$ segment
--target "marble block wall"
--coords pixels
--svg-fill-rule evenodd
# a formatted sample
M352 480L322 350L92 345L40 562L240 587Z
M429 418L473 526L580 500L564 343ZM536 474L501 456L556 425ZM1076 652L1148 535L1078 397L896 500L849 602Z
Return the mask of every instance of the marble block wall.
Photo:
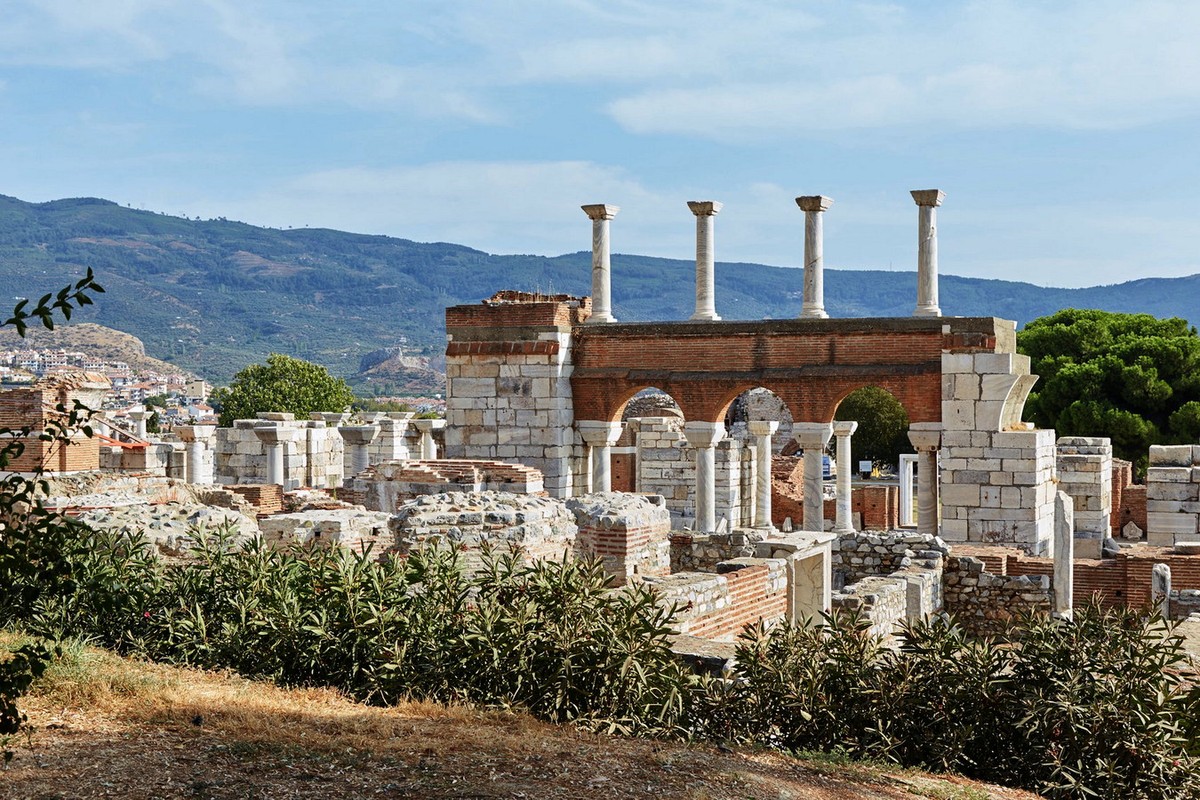
M1082 437L1060 437L1056 443L1059 490L1071 497L1074 505L1075 557L1100 558L1103 540L1110 535L1113 492L1113 462L1111 441L1106 438Z
M695 452L682 433L683 420L677 417L644 417L637 420L636 446L637 452L637 487L639 492L662 495L677 527L687 524L695 519ZM725 438L715 447L715 518L727 520L729 530L750 525L752 521L754 476L753 459L755 451L753 446L744 446L735 439Z
M945 541L1014 545L1033 555L1049 554L1053 538L1056 459L1054 430L1036 430L1020 420L1026 396L1038 378L1029 373L1029 357L1011 353L945 353L942 357L943 387L940 468L942 517L940 532Z
M1200 539L1200 445L1156 446L1150 446L1146 485L1146 507L1147 543L1154 546L1171 546L1180 542L1188 542Z

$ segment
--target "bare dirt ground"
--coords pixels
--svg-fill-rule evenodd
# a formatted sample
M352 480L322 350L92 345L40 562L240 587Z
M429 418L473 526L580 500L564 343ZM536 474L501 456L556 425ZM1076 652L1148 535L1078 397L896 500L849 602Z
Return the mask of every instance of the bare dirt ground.
M90 649L52 672L25 704L36 732L17 743L12 764L0 774L0 798L187 798L198 800L301 798L629 798L867 800L930 798L934 800L1033 800L1032 794L900 770L816 760L805 761L770 752L605 737L538 722L526 716L412 703L388 709L364 707L327 690L287 690L230 676L144 664Z

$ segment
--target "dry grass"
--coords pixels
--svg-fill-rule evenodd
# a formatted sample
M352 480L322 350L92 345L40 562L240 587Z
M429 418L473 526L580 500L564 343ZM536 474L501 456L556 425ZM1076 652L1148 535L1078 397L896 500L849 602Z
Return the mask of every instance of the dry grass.
M526 716L410 702L390 709L364 707L326 689L288 690L231 676L129 661L100 650L75 648L41 683L25 705L37 732L19 748L11 767L0 775L0 796L7 798L315 798L319 797L522 798L807 798L814 800L871 800L926 797L946 800L1027 799L1033 795L898 771L825 760L803 761L764 751L723 751L711 746L617 739L541 723Z

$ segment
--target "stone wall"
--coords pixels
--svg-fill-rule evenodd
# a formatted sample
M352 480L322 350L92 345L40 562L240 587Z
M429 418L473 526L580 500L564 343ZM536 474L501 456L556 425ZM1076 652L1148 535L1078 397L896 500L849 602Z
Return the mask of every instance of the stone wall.
M969 556L957 556L952 553L946 560L943 578L944 607L964 629L975 635L988 636L1002 633L1006 625L1024 612L1049 613L1052 607L1051 577L1043 575L1005 576L987 572L983 560Z
M561 296L545 298L517 293L500 293L478 305L453 307L446 310L447 336L447 427L445 433L445 457L509 461L514 460L542 470L549 495L564 498L582 491L584 447L574 428L572 393L571 326L590 315L590 299Z
M1055 485L1055 443L1053 430L1034 430L1020 420L1026 397L1038 378L1029 373L1029 357L1011 353L947 352L942 355L942 395L940 472L942 513L941 534L946 541L1014 545L1036 555L1048 552L1053 538Z
M1147 543L1154 546L1170 546L1180 542L1196 541L1200 536L1200 445L1156 446L1150 448L1146 485L1147 511Z
M507 492L517 494L543 494L543 477L539 469L500 461L454 460L387 462L374 464L362 473L347 480L338 494L340 500L361 505L371 510L393 512L406 502L418 496L455 492Z
M688 526L695 518L695 453L682 433L683 421L677 417L645 417L638 420L637 436L638 492L663 495L676 527ZM754 448L741 446L736 440L725 438L715 447L715 519L726 519L729 530L752 523L752 504L754 471L753 466Z
M254 427L275 426L292 432L293 440L284 444L284 489L306 486L328 488L341 485L345 450L343 439L336 429L327 427L323 420L296 420L291 413L266 412L251 420L236 420L231 428L217 428L213 437L214 479L217 484L266 483L268 476L267 448L254 431Z
M667 576L647 578L643 581L655 589L664 605L675 604L680 608L675 618L675 627L679 633L717 640L734 640L746 626L762 620L771 623L783 619L787 611L788 578L785 559L740 558L719 564L720 574L693 572L674 573Z
M841 575L843 585L849 585L868 577L886 576L909 567L918 562L941 561L950 551L945 542L936 536L911 532L894 532L869 531L862 533L843 535L833 541L831 561L834 572Z
M278 547L294 544L326 548L339 546L365 552L369 547L380 553L390 545L391 537L388 524L390 514L354 509L328 509L324 510L311 510L300 513L277 514L258 520L265 543Z
M857 614L870 623L870 633L890 642L898 625L906 619L908 610L908 584L902 577L891 577L873 576L864 578L853 584L832 593L832 611L847 614Z
M1104 438L1074 437L1060 437L1056 443L1059 489L1071 497L1074 505L1075 557L1100 558L1103 540L1111 534L1113 464L1111 440Z
M715 572L719 563L734 559L755 556L757 545L765 537L751 530L742 530L731 533L704 535L687 532L676 532L670 535L670 563L672 572Z
M560 500L545 497L516 495L494 492L450 493L416 498L403 505L389 521L397 553L403 556L424 545L441 545L462 550L467 570L478 570L482 563L481 549L486 545L499 549L519 550L527 560L554 559L577 555L575 517Z
M566 500L567 507L574 515L578 530L576 544L579 555L599 559L615 585L624 584L636 576L659 576L671 573L670 542L670 514L661 497L608 493L596 493Z

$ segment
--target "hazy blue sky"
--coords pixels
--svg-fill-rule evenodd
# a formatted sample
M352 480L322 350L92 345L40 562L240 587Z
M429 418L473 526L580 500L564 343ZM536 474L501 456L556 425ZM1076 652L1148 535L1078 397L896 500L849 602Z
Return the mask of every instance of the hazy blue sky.
M613 224L614 251L684 258L693 256L694 223L685 201L711 198L726 203L716 227L718 260L794 265L801 261L802 217L793 196L820 193L836 200L825 219L826 261L830 267L914 269L917 213L907 190L939 187L948 194L938 218L942 272L1071 286L1200 272L1200 2L770 2L530 0L526 2L223 0L0 0L0 192L33 201L88 195L173 214L227 217L277 227L322 226L430 241L453 241L492 252L556 254L590 248L590 225L578 205L602 201L623 207Z

